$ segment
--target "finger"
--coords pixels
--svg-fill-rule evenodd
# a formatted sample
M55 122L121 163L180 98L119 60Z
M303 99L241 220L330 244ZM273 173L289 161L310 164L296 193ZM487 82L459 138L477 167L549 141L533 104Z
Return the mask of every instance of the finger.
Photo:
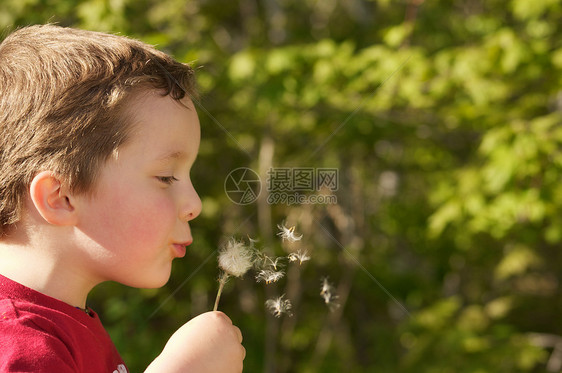
M234 326L233 327L234 331L237 336L240 343L242 343L243 339L243 337L241 331L238 327Z
M226 320L231 324L232 324L232 320L224 313L220 311L212 311L213 313L219 317L220 317Z

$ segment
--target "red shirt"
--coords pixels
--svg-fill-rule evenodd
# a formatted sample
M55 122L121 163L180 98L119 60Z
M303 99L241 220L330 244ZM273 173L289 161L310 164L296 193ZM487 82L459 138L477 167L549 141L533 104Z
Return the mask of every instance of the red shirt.
M127 373L127 369L109 336L103 327L96 313L90 310L90 314L65 303L24 286L0 275L0 372L69 373Z

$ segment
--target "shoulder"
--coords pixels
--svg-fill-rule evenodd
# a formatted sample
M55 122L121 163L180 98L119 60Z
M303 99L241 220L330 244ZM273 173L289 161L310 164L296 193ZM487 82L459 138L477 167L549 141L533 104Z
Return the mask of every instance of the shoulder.
M0 299L0 327L3 333L9 333L12 331L20 331L24 330L42 337L49 336L58 339L62 341L66 339L80 323L65 313L47 306L17 299L16 300L7 298L9 299Z
M10 371L47 372L79 372L86 373L111 372L123 362L110 337L103 327L96 313L92 312L88 314L59 300L33 290L0 275L0 372ZM20 368L5 368L14 364L25 364L15 366Z
M59 337L40 326L41 321L27 315L21 315L10 299L1 299L0 304L0 352L0 371L19 371L50 372L55 371L63 373L76 371L76 366L74 365L71 351Z

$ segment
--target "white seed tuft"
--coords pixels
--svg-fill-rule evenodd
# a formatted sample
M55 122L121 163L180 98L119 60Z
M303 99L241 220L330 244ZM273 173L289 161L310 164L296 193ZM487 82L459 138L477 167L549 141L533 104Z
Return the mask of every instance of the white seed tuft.
M229 275L237 277L243 276L253 265L253 251L242 242L231 239L221 249L218 257L219 267Z
M265 281L267 285L268 284L271 283L276 282L284 276L284 272L282 271L277 271L269 269L262 269L264 270L260 270L256 276L256 281L258 282Z
M266 300L265 304L269 311L276 317L280 317L284 313L288 315L288 316L292 316L291 310L292 306L291 302L287 299L283 299L284 294L277 298Z
M338 296L336 293L335 287L329 282L328 278L324 278L321 289L320 295L323 299L325 303L329 308L332 311L339 307L339 303L336 302Z
M301 240L302 236L303 235L297 235L295 232L295 227L288 228L281 224L282 225L277 225L277 226L280 231L280 232L276 235L281 236L283 241L287 240L291 242L293 242Z
M294 262L298 261L302 266L302 263L311 259L311 258L306 250L304 251L299 250L299 251L291 253L287 256L287 257L290 262Z

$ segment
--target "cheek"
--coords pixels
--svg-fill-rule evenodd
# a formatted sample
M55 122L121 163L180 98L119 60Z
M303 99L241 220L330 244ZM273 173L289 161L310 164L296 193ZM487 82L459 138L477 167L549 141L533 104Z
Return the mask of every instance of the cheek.
M167 199L156 194L142 193L135 193L130 190L125 190L120 193L113 193L110 198L106 199L98 220L102 225L100 234L104 235L107 240L106 244L110 246L130 246L161 245L163 240L167 239L175 220L174 208L172 203Z
M173 211L173 205L164 199L157 199L149 200L147 199L134 206L129 206L123 217L123 224L129 235L134 235L134 239L148 242L165 238L170 234L175 220L175 215Z

